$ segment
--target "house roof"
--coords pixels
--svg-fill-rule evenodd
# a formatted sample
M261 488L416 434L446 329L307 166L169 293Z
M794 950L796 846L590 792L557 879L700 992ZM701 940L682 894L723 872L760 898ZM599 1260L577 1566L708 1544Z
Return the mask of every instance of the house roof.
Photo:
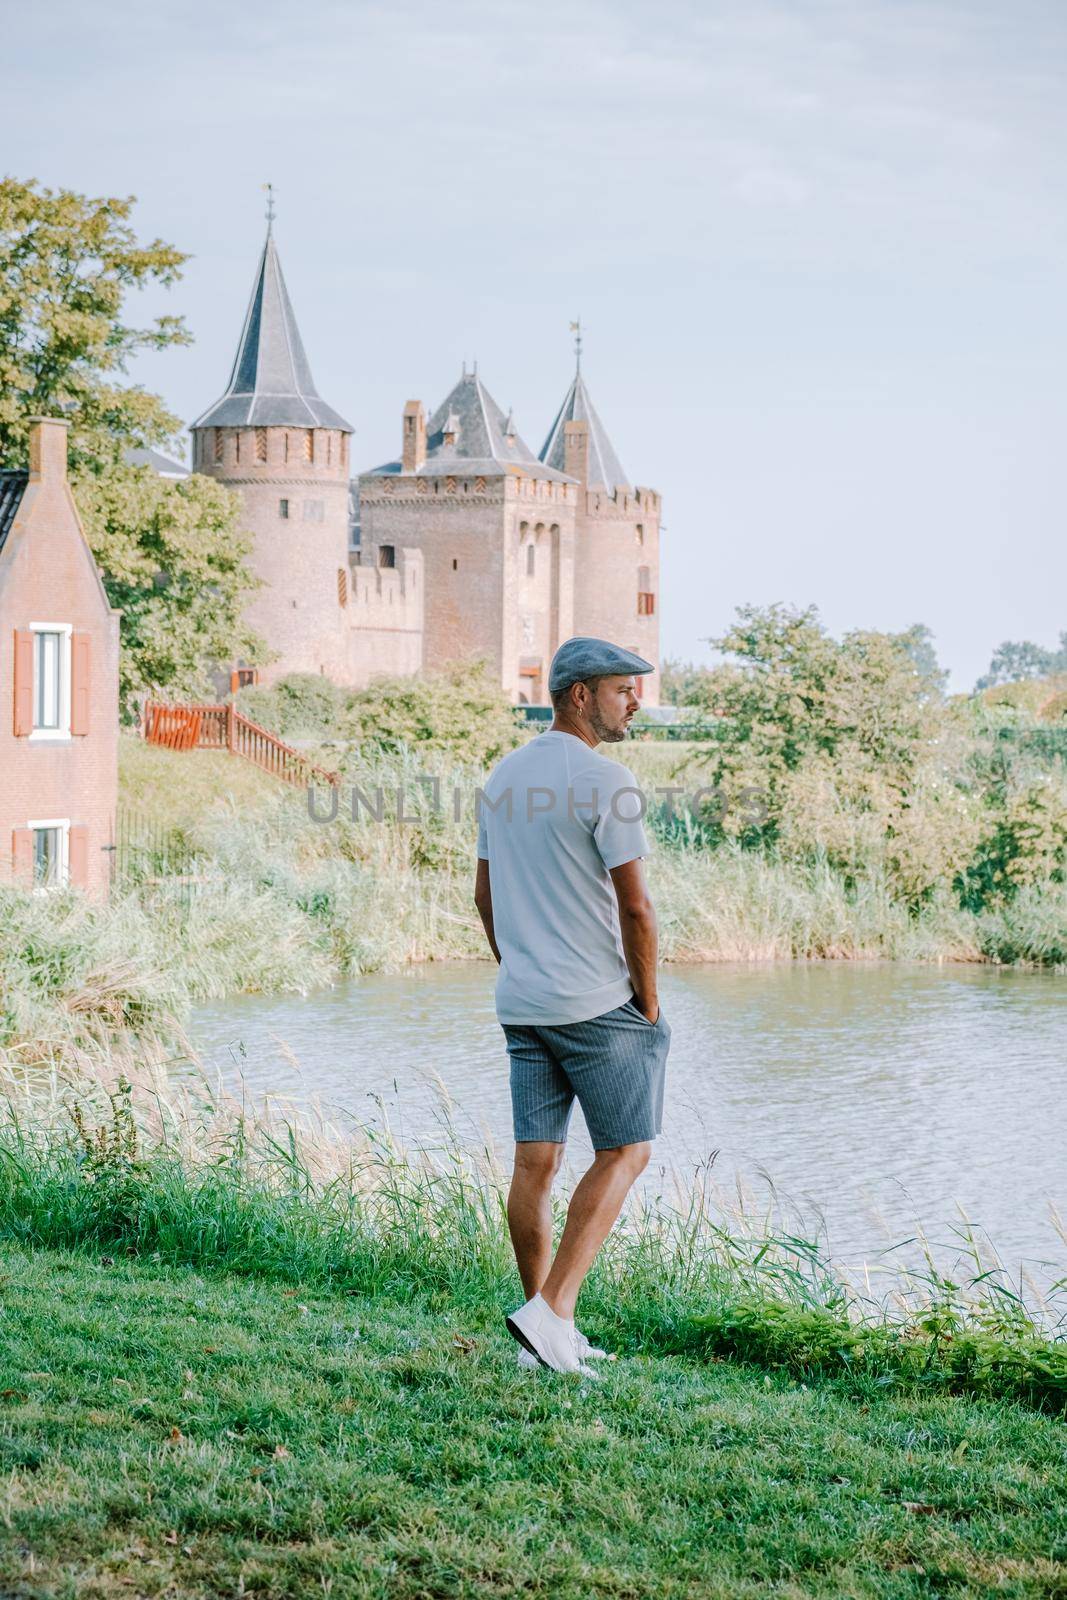
M148 466L159 476L169 478L183 478L189 476L189 470L182 463L175 461L152 448L129 448L124 453L125 463L135 466Z
M554 466L541 463L515 429L511 411L506 416L475 372L464 371L460 379L431 416L427 425L426 457L417 474L427 476L453 471L470 475L500 476L510 465L532 477L564 480L564 474ZM392 461L373 469L373 475L398 474L402 469L400 461Z
M580 371L577 371L540 453L541 461L561 472L565 466L564 433L566 422L585 421L589 429L588 486L613 490L630 482L624 471L590 398Z
M28 480L28 472L24 470L20 471L0 471L0 549L2 549L19 508Z
M226 394L195 421L191 427L291 426L336 428L352 433L352 426L318 396L284 280L271 227L267 233Z

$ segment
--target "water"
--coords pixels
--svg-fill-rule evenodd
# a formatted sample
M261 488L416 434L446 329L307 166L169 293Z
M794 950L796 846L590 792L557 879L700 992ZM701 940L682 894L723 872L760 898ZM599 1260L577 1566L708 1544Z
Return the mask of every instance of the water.
M870 1259L923 1224L934 1241L948 1241L960 1205L993 1241L1007 1267L1051 1261L1067 1272L1067 1251L1048 1218L1050 1200L1067 1212L1062 1093L1067 1075L1067 982L1053 974L980 968L834 962L810 964L671 966L662 973L661 998L673 1031L664 1126L646 1181L664 1189L715 1154L714 1175L729 1185L740 1179L762 1199L772 1185L810 1224L820 1221L833 1256L845 1262ZM510 1111L503 1039L492 1010L493 969L484 964L419 966L401 975L368 977L304 999L243 997L199 1009L192 1037L230 1083L318 1102L334 1117L389 1124L401 1141L433 1143L442 1139L442 1085L452 1104L452 1121L463 1142L509 1155ZM590 1148L577 1110L567 1159L580 1170Z

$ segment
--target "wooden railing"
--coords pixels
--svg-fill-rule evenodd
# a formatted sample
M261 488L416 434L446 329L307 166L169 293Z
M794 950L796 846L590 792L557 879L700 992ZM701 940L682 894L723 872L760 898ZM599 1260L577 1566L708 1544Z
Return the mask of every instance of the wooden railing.
M172 706L149 701L144 707L143 734L146 742L174 750L219 749L241 756L282 781L303 788L314 779L336 786L340 777L314 764L304 755L237 711L233 704Z

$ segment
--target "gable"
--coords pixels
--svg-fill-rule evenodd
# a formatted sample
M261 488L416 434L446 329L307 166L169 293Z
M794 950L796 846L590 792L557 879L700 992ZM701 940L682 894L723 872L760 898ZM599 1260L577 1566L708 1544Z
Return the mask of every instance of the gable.
M97 566L87 541L68 483L29 482L26 474L4 473L0 479L22 478L21 492L16 496L16 486L0 483L0 601L9 596L13 582L45 590L75 587L82 602L97 609L105 621L113 611Z

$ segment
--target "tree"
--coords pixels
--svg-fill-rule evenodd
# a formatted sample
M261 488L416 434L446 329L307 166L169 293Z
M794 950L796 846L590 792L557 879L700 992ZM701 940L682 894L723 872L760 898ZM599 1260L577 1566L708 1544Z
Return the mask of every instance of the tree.
M1067 671L1067 630L1059 635L1059 650L1048 650L1029 641L1005 641L994 652L988 672L976 682L975 691L979 692L1005 683L1046 677L1053 673Z
M174 444L182 425L158 397L137 386L115 382L136 352L192 342L181 318L161 315L148 328L133 327L122 318L126 292L154 283L170 286L177 280L186 256L160 239L141 245L128 223L134 199L94 198L7 178L0 181L0 461L6 466L25 464L29 417L39 414L65 414L71 422L70 459L74 476L119 462L126 447Z
M741 607L729 633L709 642L736 660L715 670L711 706L719 715L709 724L708 782L717 792L712 834L734 835L747 845L773 845L793 859L825 858L852 883L867 874L882 874L907 904L917 904L964 865L974 842L973 807L953 781L945 782L936 745L944 712L906 644L897 636L854 630L838 642L823 629L815 609Z
M265 647L241 622L242 601L256 582L243 563L251 545L239 532L240 497L203 477L167 481L124 460L130 447L176 446L182 425L158 396L120 380L137 352L191 342L181 317L163 315L146 327L133 326L123 314L128 291L177 282L186 255L159 239L142 245L129 224L134 199L94 198L9 178L0 181L0 465L17 466L26 461L29 419L36 414L62 414L70 421L69 456L73 490L111 602L122 610L121 690L124 708L139 689L176 694L203 692L211 665L241 656L250 661L264 659Z
M708 691L711 669L674 658L663 658L660 669L660 698L664 704L701 707L707 704Z
M941 667L937 657L933 633L926 624L915 624L905 632L889 636L911 659L917 672L930 693L938 698L944 697L948 684L949 672Z
M120 699L125 711L140 691L200 697L210 689L209 670L213 664L241 657L254 660L263 647L241 618L244 598L257 583L246 564L252 541L237 531L238 498L224 486L200 474L176 481L161 479L147 467L117 466L83 478L77 492L89 543L100 566L111 603L121 609Z

